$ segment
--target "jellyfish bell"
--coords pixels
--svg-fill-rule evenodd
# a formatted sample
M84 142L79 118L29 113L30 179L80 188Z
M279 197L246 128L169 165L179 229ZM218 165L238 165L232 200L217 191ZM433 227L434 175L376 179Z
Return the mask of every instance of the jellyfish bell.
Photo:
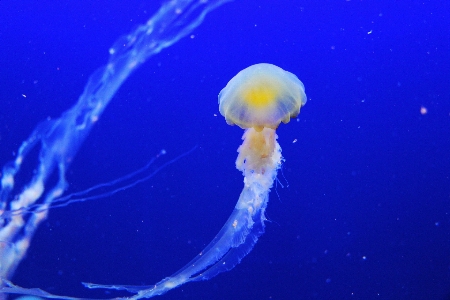
M232 125L235 124L244 129L253 128L257 131L261 131L264 127L274 129L278 127L281 122L288 123L290 119L298 115L302 106L306 104L306 97L303 83L293 74L274 65L265 63L259 63L251 66L241 71L229 81L225 88L219 93L219 111L225 118L228 124Z

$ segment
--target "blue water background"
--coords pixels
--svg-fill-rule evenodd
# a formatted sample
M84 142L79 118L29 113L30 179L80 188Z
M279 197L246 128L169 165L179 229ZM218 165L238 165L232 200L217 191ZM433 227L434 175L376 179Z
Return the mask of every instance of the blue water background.
M194 152L165 168L146 183L108 198L54 209L37 233L27 256L18 269L13 281L21 286L42 288L53 293L89 297L109 297L117 295L83 289L79 282L131 284L153 284L176 271L202 250L221 228L233 209L243 185L243 177L234 165L242 133L241 128L228 126L218 111L217 94L237 72L250 65L263 62L275 64L297 75L305 85L308 102L297 118L277 130L285 161L267 209L266 231L250 254L235 268L208 281L188 284L166 294L160 299L450 299L450 3L446 1L246 1L236 0L209 14L203 24L189 36L152 58L132 75L120 89L82 147L67 174L71 192L79 191L101 182L112 180L143 165L164 148L168 154L154 162L156 167L198 145ZM107 61L109 48L116 39L147 20L159 7L161 1L0 1L0 162L7 162L40 120L50 117L55 118L75 103L91 73ZM31 163L24 168L30 175L33 170Z

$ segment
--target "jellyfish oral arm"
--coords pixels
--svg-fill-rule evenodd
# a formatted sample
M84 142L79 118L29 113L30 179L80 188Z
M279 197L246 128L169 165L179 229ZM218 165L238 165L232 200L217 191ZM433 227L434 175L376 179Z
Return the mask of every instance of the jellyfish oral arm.
M129 299L148 298L163 294L185 283L193 281L208 280L222 272L231 270L252 250L258 239L264 233L265 211L269 198L268 196L281 163L281 149L276 140L275 130L266 128L259 132L251 128L246 130L243 137L243 143L239 148L239 153L236 163L238 169L244 173L244 186L234 210L220 231L204 250L199 253L195 258L173 275L164 279L150 287L118 285L107 285L84 283L87 288L101 288L121 290L126 290L137 294Z

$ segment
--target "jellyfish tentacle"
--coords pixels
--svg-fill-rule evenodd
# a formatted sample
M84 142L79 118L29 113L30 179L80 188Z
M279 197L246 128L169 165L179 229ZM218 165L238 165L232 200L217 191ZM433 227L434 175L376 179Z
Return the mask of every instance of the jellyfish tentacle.
M7 291L2 289L12 276L16 268L27 252L33 235L40 223L47 216L48 208L66 189L65 173L80 147L120 86L134 71L150 57L173 44L197 27L208 13L229 0L172 0L164 3L158 11L146 23L139 26L129 34L118 39L111 49L108 63L98 69L90 76L83 92L74 106L67 110L57 119L44 121L37 126L28 139L23 142L14 161L5 165L1 173L0 209L0 228L0 300L2 297L1 292L10 293L26 291L9 285ZM17 196L12 197L15 177L20 170L23 161L29 159L27 154L39 144L41 145L36 170L29 183L24 186ZM11 214L11 211L26 210L33 206L33 214L25 219L23 214ZM47 180L57 171L59 178L53 187Z

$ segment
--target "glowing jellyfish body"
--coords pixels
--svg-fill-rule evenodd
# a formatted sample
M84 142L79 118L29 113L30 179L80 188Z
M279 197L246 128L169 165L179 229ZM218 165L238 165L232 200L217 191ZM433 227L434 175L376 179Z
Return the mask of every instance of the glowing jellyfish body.
M304 86L296 76L273 65L267 64L257 64L246 69L237 74L219 94L219 108L229 124L236 124L245 129L242 145L238 149L239 154L236 163L236 168L244 173L244 186L234 210L220 231L204 250L176 273L151 286L141 287L131 286L86 284L91 288L123 289L137 293L132 299L147 298L163 294L172 289L191 281L207 280L222 272L231 270L250 252L260 236L264 233L265 212L268 202L268 196L282 161L281 149L276 140L275 130L281 122L288 123L290 118L298 115L302 106L306 103L306 96L304 92Z
M207 280L222 272L231 270L251 251L258 239L264 232L266 218L264 213L268 203L268 196L282 161L281 149L277 141L275 130L281 122L288 123L290 118L298 115L302 106L307 102L303 84L298 80L296 76L273 65L267 64L257 64L242 71L231 80L219 95L219 108L229 124L235 124L244 129L243 142L238 150L239 154L236 163L236 168L244 173L244 187L232 213L220 231L208 245L198 255L182 268L171 276L165 278L156 284L147 286L111 285L84 283L87 288L99 288L121 290L125 290L135 294L125 299L135 299L148 298L163 294L181 285L192 281ZM20 288L9 282L3 281L8 286L1 289L6 292L23 293L50 298L75 299L70 297L52 295L41 290Z

